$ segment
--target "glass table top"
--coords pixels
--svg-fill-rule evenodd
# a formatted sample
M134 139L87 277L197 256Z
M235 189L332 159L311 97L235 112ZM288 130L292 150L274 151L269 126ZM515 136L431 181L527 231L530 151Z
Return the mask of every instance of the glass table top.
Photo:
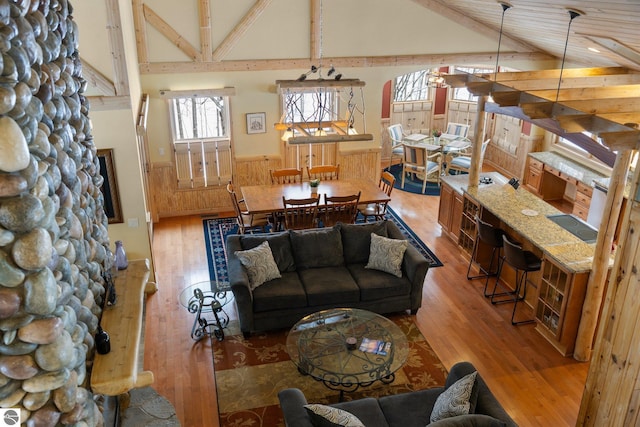
M305 317L293 326L288 335L286 346L289 355L300 371L326 383L337 385L351 386L355 384L364 385L391 377L407 360L409 349L407 338L399 327L392 321L382 316L365 310L345 308L339 308L322 311Z

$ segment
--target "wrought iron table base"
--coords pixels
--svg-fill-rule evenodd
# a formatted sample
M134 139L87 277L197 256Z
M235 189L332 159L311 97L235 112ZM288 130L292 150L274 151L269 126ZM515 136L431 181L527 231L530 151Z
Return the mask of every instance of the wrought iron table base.
M311 377L318 381L322 382L325 386L331 390L339 392L339 402L343 402L344 395L345 391L349 393L357 391L361 387L366 387L370 386L377 381L379 381L384 384L391 384L395 379L395 373L390 373L389 375L373 380L366 382L344 382L322 378ZM299 367L298 370L302 375L310 375Z
M206 336L214 335L218 341L224 340L224 328L229 324L229 317L223 309L221 304L218 299L224 297L225 292L204 292L197 287L194 291L194 296L189 300L188 311L196 314L191 333L192 339L198 341ZM208 319L202 314L210 312L213 313L214 319Z

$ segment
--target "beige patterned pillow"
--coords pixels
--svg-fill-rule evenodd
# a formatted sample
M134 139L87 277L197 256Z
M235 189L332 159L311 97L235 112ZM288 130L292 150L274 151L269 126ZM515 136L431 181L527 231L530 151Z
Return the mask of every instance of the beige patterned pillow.
M363 423L354 415L344 410L320 404L308 404L304 406L312 420L313 427L365 427Z
M430 417L430 422L435 422L439 420L460 415L464 415L469 414L471 405L470 401L477 374L477 371L465 376L457 381L439 395L436 401Z
M250 286L252 291L267 281L282 277L280 273L274 258L268 242L265 241L253 249L241 251L236 251L235 254L239 259L246 271L249 278Z
M372 232L371 239L370 252L368 262L364 268L380 270L394 275L398 277L402 277L402 272L401 268L404 255L408 245L408 241L383 237Z

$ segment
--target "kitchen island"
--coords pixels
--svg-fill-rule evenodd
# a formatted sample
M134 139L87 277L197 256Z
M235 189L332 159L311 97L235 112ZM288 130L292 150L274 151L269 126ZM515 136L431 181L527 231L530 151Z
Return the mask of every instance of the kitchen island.
M443 178L440 215L444 221L447 212L444 205L453 207L453 197L447 202L448 191L461 198L461 213L458 225L449 220L448 234L457 234L459 246L467 256L487 268L489 251L480 242L478 251L472 253L476 235L475 224L475 215L499 228L503 229L511 240L519 242L525 250L530 250L542 259L542 270L529 276L536 292L526 300L533 309L537 324L536 329L556 347L565 356L572 355L595 249L595 243L587 243L547 217L563 214L559 210L523 188L515 189L508 184L507 178L495 172L481 174L481 182L491 182L472 187L468 186L468 175L447 176ZM507 286L514 288L515 276L511 271L501 276Z

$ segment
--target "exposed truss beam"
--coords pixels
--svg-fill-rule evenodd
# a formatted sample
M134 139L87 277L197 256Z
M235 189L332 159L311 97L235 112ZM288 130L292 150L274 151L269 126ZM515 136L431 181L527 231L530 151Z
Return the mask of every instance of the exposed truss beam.
M82 67L82 74L89 86L96 88L101 95L106 96L116 96L116 91L114 83L88 62L81 57Z
M121 21L120 8L117 0L106 0L107 20L107 28L112 55L114 70L114 84L117 96L126 96L130 94L124 44Z
M202 58L201 56L202 61L211 61L212 59L211 34L212 36L211 25L210 0L199 0L198 5L200 32L200 47Z
M262 14L272 1L273 0L258 0L242 19L225 38L221 44L216 49L213 54L213 61L221 61L236 44L241 37L253 24Z
M201 61L201 56L197 49L186 40L154 11L150 7L146 5L143 5L144 15L147 21L186 55L194 61Z
M253 60L239 60L215 62L161 62L140 64L140 74L186 73L193 72L220 72L243 71L288 70L300 70L309 69L314 62L308 58L302 58L292 59L285 58L281 59ZM431 67L451 65L479 64L495 62L495 53L485 53L428 54L420 55L378 56L354 57L338 57L322 58L339 69L350 68L397 66L412 66ZM501 53L501 57L512 60L533 61L545 61L551 59L549 55L535 52L527 53Z

